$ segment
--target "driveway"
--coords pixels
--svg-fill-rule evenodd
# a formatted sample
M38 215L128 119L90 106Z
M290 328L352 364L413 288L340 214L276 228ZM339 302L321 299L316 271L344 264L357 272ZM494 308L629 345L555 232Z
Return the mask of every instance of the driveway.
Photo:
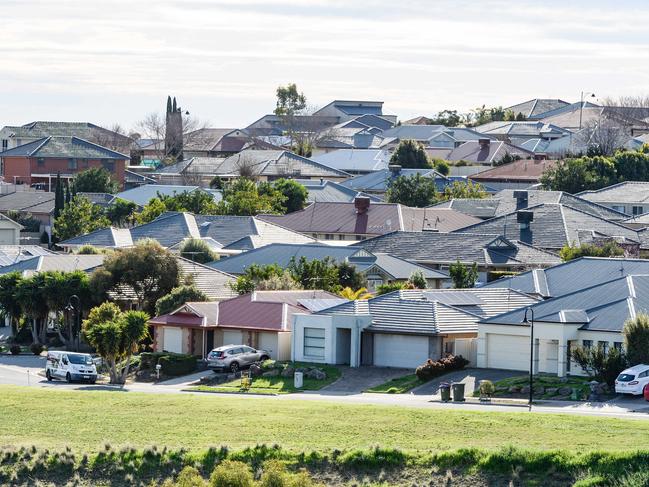
M513 377L524 375L525 372L494 369L488 369L468 368L446 374L435 379L412 390L411 393L417 395L439 395L439 388L442 383L446 382L450 383L457 382L465 383L465 393L467 396L477 389L481 380L490 380L493 382Z
M335 382L319 390L318 393L324 395L345 395L358 394L369 388L382 384L398 377L413 373L413 369L406 369L366 366L352 368L350 367L340 367L342 374L340 378Z

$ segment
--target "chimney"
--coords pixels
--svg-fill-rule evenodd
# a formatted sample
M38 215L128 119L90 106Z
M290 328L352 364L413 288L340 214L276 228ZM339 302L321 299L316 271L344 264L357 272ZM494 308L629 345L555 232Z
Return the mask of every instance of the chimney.
M481 149L488 149L490 146L490 139L484 138L480 138L482 139L478 139L479 144Z
M523 242L531 245L533 240L532 237L532 231L530 225L533 220L534 215L533 211L522 211L517 211L517 221L519 225L519 240Z
M391 164L387 166L390 172L392 177L397 177L401 171L402 168L401 165L397 165Z
M369 210L370 204L370 197L356 196L354 200L354 204L356 211L357 214L365 214Z
M516 200L516 210L521 210L519 209L527 208L528 204L528 192L524 190L516 190L518 191L513 191L513 196Z

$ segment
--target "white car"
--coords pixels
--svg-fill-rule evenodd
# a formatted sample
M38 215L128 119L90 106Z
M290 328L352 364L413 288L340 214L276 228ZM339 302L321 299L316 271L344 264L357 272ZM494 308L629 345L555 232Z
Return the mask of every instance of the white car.
M638 364L621 372L615 381L615 392L623 394L641 395L645 385L649 384L649 365L642 364Z
M46 372L46 377L48 381L55 379L63 379L68 382L77 381L87 381L94 384L98 376L95 364L90 354L62 351L51 351L47 353Z

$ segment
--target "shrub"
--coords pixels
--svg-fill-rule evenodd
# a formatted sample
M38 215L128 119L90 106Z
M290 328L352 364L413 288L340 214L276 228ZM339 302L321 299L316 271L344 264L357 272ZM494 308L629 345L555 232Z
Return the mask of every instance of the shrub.
M577 364L591 377L600 382L604 382L612 387L616 378L627 366L627 362L625 356L616 349L612 348L606 351L600 346L588 348L577 347L572 352L572 357Z
M209 485L212 487L251 487L254 485L254 481L252 473L249 467L245 463L237 461L225 460L215 468L211 476Z
M453 355L449 355L435 362L429 358L426 363L416 368L416 374L419 379L423 381L428 381L447 372L462 369L470 362L460 355L455 356Z
M264 463L263 472L259 484L260 487L310 487L315 485L311 477L305 470L298 473L292 473L288 472L284 463L278 460L270 460Z
M12 355L16 355L20 354L21 351L21 347L19 345L15 344L10 346L10 352Z
M635 319L628 319L624 325L623 332L626 353L629 363L633 365L644 363L649 363L649 316L645 314L639 313Z
M36 343L34 343L30 345L30 349L33 354L37 356L41 354L44 350L45 348L42 344Z
M177 478L175 485L175 487L203 487L207 485L206 481L202 477L196 468L189 466L187 466L182 469Z
M49 234L45 231L44 230L41 234L40 239L40 243L45 244L49 244L50 242Z
M479 388L481 396L490 396L495 392L495 388L494 383L488 380L481 380L480 383Z
M275 360L269 359L261 363L261 367L263 371L269 371L274 369L277 367L277 363Z
M158 359L157 363L161 365L161 370L163 374L171 376L178 376L188 374L196 370L197 365L196 358L190 355L182 354L174 354L170 353L162 356Z

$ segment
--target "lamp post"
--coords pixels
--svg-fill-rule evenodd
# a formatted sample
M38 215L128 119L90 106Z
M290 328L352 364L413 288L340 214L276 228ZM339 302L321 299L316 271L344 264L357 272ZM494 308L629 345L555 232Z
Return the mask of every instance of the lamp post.
M583 105L584 103L584 96L589 96L589 94L591 98L595 98L596 96L594 93L590 92L586 92L582 91L581 94L580 101L580 105L579 126L579 130L581 130L582 126Z
M533 331L534 321L534 310L530 307L525 309L524 319L524 323L530 326L530 359L529 382L529 394L528 407L531 412L533 397L533 371L534 349L534 335ZM531 316L531 320L528 320L528 310Z
M74 337L70 337L73 341L75 350L77 353L79 350L80 322L80 300L79 296L75 294L70 296L66 308L67 311L75 313L75 332L73 333ZM76 304L72 304L74 300Z

